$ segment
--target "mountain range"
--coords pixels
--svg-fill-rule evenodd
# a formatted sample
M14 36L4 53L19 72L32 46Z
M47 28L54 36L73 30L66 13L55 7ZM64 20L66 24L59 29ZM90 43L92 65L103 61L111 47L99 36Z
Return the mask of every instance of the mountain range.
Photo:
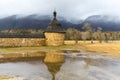
M22 17L18 15L14 15L6 17L0 19L0 30L4 30L19 29L37 29L35 30L40 29L46 29L49 23L51 22L52 18L51 16L47 15L39 16L41 15L31 15ZM103 15L94 15L90 16L84 20L80 20L76 22L74 21L67 21L65 18L61 17L58 16L58 19L64 29L71 28L69 27L75 28L81 30L82 30L82 28L85 22L86 23L90 23L91 27L95 29L97 29L97 27L101 27L103 30L104 31L120 31L120 19L119 21L118 17L109 16Z

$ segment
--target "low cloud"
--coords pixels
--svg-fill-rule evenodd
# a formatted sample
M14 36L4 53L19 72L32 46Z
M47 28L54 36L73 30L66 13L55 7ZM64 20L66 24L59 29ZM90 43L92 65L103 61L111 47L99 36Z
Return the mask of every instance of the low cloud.
M52 11L55 9L58 13L59 16L62 16L69 20L74 19L76 20L83 19L91 15L100 14L104 14L120 16L119 13L120 15L120 4L119 6L120 1L118 0L0 0L0 17L9 16L7 15L22 14L26 15L33 14L48 15L52 15Z

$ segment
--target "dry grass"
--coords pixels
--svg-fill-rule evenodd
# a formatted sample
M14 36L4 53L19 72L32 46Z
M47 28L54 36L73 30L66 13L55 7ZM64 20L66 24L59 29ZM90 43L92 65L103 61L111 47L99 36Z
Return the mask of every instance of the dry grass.
M102 53L112 56L120 56L120 41L115 41L111 42L113 41L107 43L103 42L104 43L99 43L98 41L94 41L94 44L91 44L90 41L84 41L86 42L82 41L78 41L78 44L75 44L75 41L65 41L65 45L56 47L51 46L47 46L33 47L22 47L8 48L0 48L0 53L7 53L22 52L26 52L37 51L41 51L56 50L68 50L69 49L78 50L78 49L91 52L95 52Z
M60 50L73 49L73 45L64 45L62 46L46 46L32 47L5 47L7 48L3 47L5 48L0 48L0 53L4 53L2 54L9 53L19 53L30 52L43 51L56 50Z
M81 49L85 51L94 52L101 53L112 56L120 56L120 41L109 41L108 43L102 42L104 43L99 43L98 41L94 41L94 44L91 44L90 41L84 41L86 42L82 41L78 41L78 43L77 48ZM69 44L75 44L75 41L67 41L64 43Z

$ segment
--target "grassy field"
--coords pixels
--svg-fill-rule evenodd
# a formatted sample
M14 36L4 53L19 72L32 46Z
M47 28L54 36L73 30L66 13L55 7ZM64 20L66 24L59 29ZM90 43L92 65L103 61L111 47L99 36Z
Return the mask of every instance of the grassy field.
M82 41L78 41L77 47L75 48L78 48L84 51L89 51L87 52L96 53L94 52L99 53L101 53L112 56L120 56L120 41L110 41L107 43L104 42L100 43L98 41L94 41L94 42L92 45L90 41L84 41L86 42ZM75 44L75 42L74 41L70 42L71 41L66 41L66 44Z
M69 49L75 50L79 50L77 49L84 51L92 52L95 53L93 52L100 53L104 53L111 56L120 56L120 41L112 41L107 43L103 42L104 43L99 43L98 41L94 41L94 44L91 44L90 41L84 41L86 42L82 41L78 41L78 44L75 44L75 41L65 41L65 45L61 46L54 47L52 46L48 46L34 47L21 47L7 48L0 48L0 53L5 53L3 54L8 53L15 53L20 52L18 53L23 52L27 52L38 51L42 51L57 50L71 50Z
M103 44L93 44L93 45L88 45L86 46L87 50L91 50L91 51L104 52L107 53L108 55L111 55L111 56L120 56L120 43L103 43ZM109 53L109 54L108 54Z
M65 45L61 46L54 46L56 47L52 46L47 46L33 47L11 47L13 48L8 47L4 48L0 48L0 53L5 53L3 54L8 53L16 53L29 52L39 51L43 51L56 50L63 50L70 49L74 49L73 45Z

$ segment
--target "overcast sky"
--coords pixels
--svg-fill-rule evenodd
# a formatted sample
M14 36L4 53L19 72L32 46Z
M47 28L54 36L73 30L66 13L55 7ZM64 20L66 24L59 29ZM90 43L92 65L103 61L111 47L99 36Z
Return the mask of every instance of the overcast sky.
M91 15L100 14L106 14L120 16L120 0L0 0L0 17L7 16L15 14L20 14L24 15L33 14L48 15L52 15L53 10L55 9L58 13L59 16L62 16L68 19L81 19L79 18L83 19Z

